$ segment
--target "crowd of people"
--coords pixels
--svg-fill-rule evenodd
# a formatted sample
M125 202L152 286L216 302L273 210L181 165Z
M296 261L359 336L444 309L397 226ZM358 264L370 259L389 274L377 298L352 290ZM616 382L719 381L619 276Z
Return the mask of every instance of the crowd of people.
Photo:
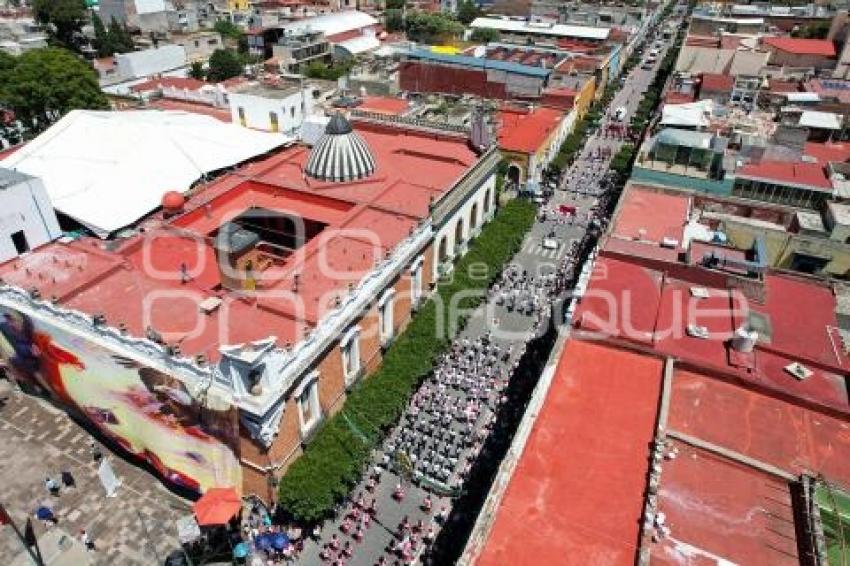
M475 476L476 466L488 460L490 441L506 434L497 416L512 408L509 398L512 377L521 373L517 366L552 314L551 306L574 284L582 262L607 223L610 204L616 196L616 179L608 166L626 129L606 128L596 136L615 142L603 143L584 153L573 165L561 186L566 192L593 198L593 204L579 211L579 206L547 206L552 194L544 194L538 218L544 238L567 246L557 265L533 274L519 265L509 265L489 290L490 304L502 318L525 317L525 334L506 340L504 335L487 333L476 338L456 338L412 398L397 427L387 436L358 492L341 511L332 531L321 536L320 557L324 563L339 566L346 564L377 523L391 533L389 541L374 563L379 566L427 563L435 542L450 517L450 498L462 493ZM558 232L569 226L587 228L583 236L568 243L558 241ZM380 503L397 509L378 509L381 482L392 482L391 496ZM385 521L402 513L402 520ZM406 515L399 507L416 512ZM411 497L417 503L411 508Z
M508 379L511 350L500 346L486 335L473 340L463 338L455 341L452 346L439 360L430 379L426 380L414 395L398 427L386 442L385 462L418 481L424 480L443 489L458 489L462 487L465 473L480 450L482 441L492 424L490 419Z
M496 305L503 306L510 312L518 312L529 316L538 312L548 304L547 299L551 297L556 287L557 276L555 272L539 275L533 275L514 263L506 268L499 279L490 289L490 297L494 300Z

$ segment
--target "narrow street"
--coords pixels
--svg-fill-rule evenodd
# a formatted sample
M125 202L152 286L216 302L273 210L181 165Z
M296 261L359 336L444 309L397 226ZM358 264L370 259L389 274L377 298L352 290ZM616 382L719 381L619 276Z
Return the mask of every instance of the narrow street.
M334 519L324 524L317 540L309 540L298 562L311 565L344 563L359 566L413 562L432 563L427 549L448 521L456 520L449 495L463 490L468 471L494 427L493 416L506 397L502 394L525 348L541 326L549 324L550 305L562 283L577 273L589 247L589 231L594 222L604 222L602 202L613 188L607 174L610 161L624 142L603 136L601 129L591 136L552 199L541 208L536 222L525 238L521 248L493 288L486 303L471 316L466 326L453 342L453 355L445 359L414 396L403 418L374 457L370 472L351 493L351 498ZM614 98L610 108L627 107L626 124L652 80L667 49L663 47L652 70L633 69ZM610 155L602 159L595 156L600 148L610 148ZM570 215L560 213L561 205L575 211ZM459 512L464 515L476 510L464 509Z

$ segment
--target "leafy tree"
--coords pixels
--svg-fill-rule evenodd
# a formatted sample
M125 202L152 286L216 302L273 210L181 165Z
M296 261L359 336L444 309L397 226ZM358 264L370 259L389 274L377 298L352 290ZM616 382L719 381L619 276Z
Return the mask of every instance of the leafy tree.
M386 0L385 5L385 10L400 10L404 8L407 0Z
M219 20L214 25L214 30L224 37L237 40L244 34L238 26L227 20Z
M111 56L114 52L110 44L107 30L102 20L96 12L92 17L92 23L94 30L94 46L97 52L98 57L106 57Z
M500 34L498 30L490 28L475 28L471 35L471 40L475 42L484 43L488 43L498 41L500 37Z
M133 41L132 37L126 27L121 24L114 18L111 19L107 33L109 45L113 53L124 53L133 51L135 47Z
M22 121L31 133L38 133L72 109L107 109L110 104L100 89L94 70L68 50L57 48L46 48L28 51L12 59L0 58L0 106L14 111L17 118Z
M352 66L352 62L342 62L332 65L327 65L318 61L314 61L308 65L304 73L307 77L312 78L334 81L338 79L349 72Z
M47 27L52 37L58 42L70 48L74 48L78 45L74 36L79 33L86 20L86 6L84 0L32 0L31 7L35 20Z
M453 40L463 32L463 25L450 16L442 13L430 13L414 11L408 14L406 20L406 32L409 40L431 44L442 43Z
M457 18L462 24L467 25L481 15L481 11L473 0L460 0L457 9Z
M831 26L830 22L816 22L796 29L791 31L791 36L808 39L825 39L829 32Z
M92 18L92 23L95 35L94 44L99 57L106 57L114 55L116 53L124 53L134 50L134 45L132 37L126 27L122 25L113 17L107 29L100 17L95 13Z
M448 347L448 342L438 329L453 327L456 318L447 309L437 309L437 301L447 304L461 296L458 307L468 313L483 301L484 291L520 247L524 235L532 226L536 212L535 205L528 200L514 199L498 210L495 219L486 225L470 247L469 251L456 265L452 277L441 280L436 291L437 298L426 303L389 348L383 358L381 367L357 386L347 398L341 411L327 420L306 449L304 454L290 466L279 484L279 506L299 522L312 522L331 516L335 506L343 500L360 479L373 447L380 441L381 430L386 430L399 419L411 395L432 367L434 361ZM487 277L480 276L482 266L486 266Z
M205 80L205 71L202 63L198 61L191 62L190 68L188 73L189 77L198 80Z
M404 23L403 12L398 9L389 9L385 11L385 23L384 21L385 29L390 33L402 30L404 27Z
M243 33L237 40L237 52L244 56L248 54L249 50L249 44L248 39Z
M208 81L219 82L241 75L243 71L243 65L238 53L230 49L218 49L214 51L209 60L209 66L207 74Z

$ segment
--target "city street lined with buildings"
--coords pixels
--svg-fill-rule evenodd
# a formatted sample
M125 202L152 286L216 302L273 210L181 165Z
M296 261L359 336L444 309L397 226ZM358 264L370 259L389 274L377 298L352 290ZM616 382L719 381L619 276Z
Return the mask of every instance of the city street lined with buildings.
M416 392L405 414L375 455L364 478L337 512L335 520L326 522L304 548L298 562L308 564L344 564L362 566L402 563L444 564L448 557L434 553L431 548L448 522L474 519L475 509L453 509L453 497L463 490L470 471L479 457L491 469L499 464L480 452L488 436L494 432L499 406L508 399L503 394L527 345L549 328L559 327L565 314L565 283L575 281L606 219L605 209L617 188L609 172L610 159L624 142L607 140L598 132L588 138L578 160L564 177L564 186L549 199L541 199L540 214L508 267L492 286L486 303L471 316L467 325L454 340L449 354ZM632 112L640 100L633 94L643 92L653 79L658 65L650 70L635 68L618 90L610 107L624 106ZM583 178L581 185L570 185L571 179L584 177L590 169L598 173L592 178ZM593 157L601 147L612 149L607 159ZM530 295L515 291L511 281L523 281L515 288L532 290ZM497 430L509 439L513 431ZM525 405L511 408L521 413Z
M845 566L850 557L850 0L788 6L671 0L387 1L113 0L0 0L0 445L0 566L200 566L204 564L340 566L613 566L698 563Z

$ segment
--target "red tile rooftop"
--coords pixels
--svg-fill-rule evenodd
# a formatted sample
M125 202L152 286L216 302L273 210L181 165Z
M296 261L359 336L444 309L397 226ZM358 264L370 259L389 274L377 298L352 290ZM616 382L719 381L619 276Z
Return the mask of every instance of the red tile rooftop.
M130 90L137 93L158 90L162 88L174 88L195 91L207 85L208 83L196 79L176 77L161 77L156 79L152 79L132 86Z
M362 102L356 109L361 110L389 115L401 115L409 110L409 104L407 100L392 97L372 96L367 96L363 98Z
M641 240L658 243L667 238L682 242L684 227L688 220L691 205L689 196L685 193L667 193L650 189L643 189L638 185L632 185L622 200L611 233L619 237L633 239L640 238Z
M530 111L505 107L498 113L498 120L500 124L498 135L500 149L528 154L537 152L559 127L565 115L561 110L547 107L537 107Z
M738 36L729 34L725 34L720 36L720 49L739 49L742 45L742 40L747 39L749 36Z
M213 117L223 122L229 123L233 120L229 109L222 108L218 108L208 105L165 98L160 98L148 101L145 108L173 111L181 111Z
M354 124L377 158L377 172L369 178L348 183L325 183L306 178L301 172L309 151L302 146L292 146L194 189L181 215L166 221L159 212L141 222L145 232L113 243L87 238L68 244L50 243L22 258L0 265L0 275L7 283L27 289L37 288L45 299L55 296L60 304L92 314L101 312L112 325L125 324L132 335L142 335L149 323L169 342L179 342L184 355L203 353L212 360L218 359L217 346L261 339L275 333L280 346L298 339L306 326L313 326L332 306L333 298L361 279L385 253L402 241L428 212L428 201L445 193L478 161L465 139L410 132L378 125ZM257 289L270 292L249 298L223 289L212 243L215 231L225 222L255 206L326 224L323 230L289 255L276 256L264 270L256 269ZM199 315L198 302L213 295L225 301L212 315ZM144 298L157 297L150 322L143 317ZM295 272L300 275L299 304L284 295L293 289ZM181 285L180 269L184 262L192 280Z
M794 476L805 471L816 475L822 473L828 479L848 489L850 484L850 425L845 418L837 418L799 405L792 399L786 400L720 379L714 376L679 368L674 373L668 423L668 429L679 432L771 465Z
M581 340L572 340L567 345L557 367L549 392L501 502L486 544L475 563L479 566L579 564L632 565L635 561L646 479L649 445L654 433L661 385L662 360Z
M544 95L567 96L576 96L579 92L575 89L564 87L551 87L544 90Z
M608 257L607 247L598 259L588 289L575 314L574 323L578 329L652 347L658 354L669 355L778 395L784 395L826 410L848 413L848 391L844 376L850 364L833 329L838 327L835 311L835 298L828 286L785 275L767 274L763 285L763 300L746 299L741 291L729 289L731 275L700 267L627 256ZM762 322L769 329L762 332L753 354L736 357L727 345L733 331L750 317ZM814 372L806 380L797 380L783 369L795 360ZM688 325L703 326L710 334L708 338L689 336ZM697 286L707 289L710 298L694 299L690 290ZM640 264L649 262L654 268Z
M682 104L687 103L694 102L695 99L693 95L685 93L674 91L668 91L664 98L665 103L672 104Z
M763 161L759 163L746 164L737 171L736 175L740 178L747 178L784 185L807 188L832 191L832 185L825 169L824 164L800 162L795 163L778 161Z
M651 563L664 565L757 564L776 566L798 565L793 509L787 483L774 477L676 441L673 446L680 451L675 459L664 461L662 478L658 498L658 510L665 514L665 523L671 530L670 536L651 546Z
M823 39L808 39L785 37L766 37L761 40L763 44L783 51L797 55L818 55L826 57L836 57L836 52L835 45L832 41Z
M730 75L711 73L703 73L701 79L701 90L704 92L730 92L734 86L735 79Z
M792 81L783 81L776 79L771 79L769 82L768 91L774 93L779 93L796 92L800 91L799 83Z
M688 35L685 40L685 45L690 46L709 47L720 48L721 43L719 38L712 36Z
M813 79L805 83L805 91L812 92L819 94L823 98L831 98L836 99L840 102L845 104L850 103L850 81L837 79L824 80L818 79Z
M845 162L850 160L850 143L826 143L806 142L804 149L804 154L817 159L819 163L836 162Z

